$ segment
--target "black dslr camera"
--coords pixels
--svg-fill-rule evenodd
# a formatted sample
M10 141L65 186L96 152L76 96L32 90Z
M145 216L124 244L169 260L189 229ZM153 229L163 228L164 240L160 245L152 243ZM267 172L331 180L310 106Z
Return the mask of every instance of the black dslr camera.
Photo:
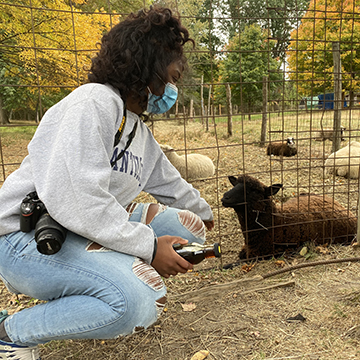
M50 255L57 253L61 248L62 245L65 240L67 230L54 220L50 216L41 200L38 197L35 191L28 194L23 200L20 207L20 230L24 232L29 232L35 228L35 239L38 251L43 254Z

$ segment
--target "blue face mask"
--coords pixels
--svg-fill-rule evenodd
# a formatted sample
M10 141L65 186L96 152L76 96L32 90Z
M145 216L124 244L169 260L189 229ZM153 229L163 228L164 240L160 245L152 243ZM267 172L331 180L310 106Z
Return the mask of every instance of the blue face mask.
M165 87L164 95L158 96L152 93L148 87L149 93L148 98L147 113L160 114L167 112L175 103L177 99L178 94L178 90L176 86L171 83L167 83Z

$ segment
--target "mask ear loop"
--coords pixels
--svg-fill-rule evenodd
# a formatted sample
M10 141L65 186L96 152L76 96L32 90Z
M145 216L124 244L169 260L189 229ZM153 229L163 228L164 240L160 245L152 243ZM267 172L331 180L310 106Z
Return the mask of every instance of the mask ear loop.
M163 79L159 76L160 75L155 72L155 75L160 79L162 83L166 86L166 84Z

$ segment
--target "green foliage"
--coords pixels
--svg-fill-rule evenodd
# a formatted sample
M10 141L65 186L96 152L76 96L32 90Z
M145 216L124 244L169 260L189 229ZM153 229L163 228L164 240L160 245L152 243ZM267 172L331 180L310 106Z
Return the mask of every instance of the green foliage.
M273 42L267 40L267 34L256 24L245 27L240 36L235 36L231 40L226 48L225 56L219 67L219 83L223 84L230 83L232 95L232 103L241 106L245 110L258 110L262 105L262 92L263 76L269 76L269 88L272 95L281 89L283 76L279 70L280 62L273 59L270 55L273 46ZM218 86L216 93L216 100L221 103L225 103L226 99L225 86Z
M271 57L276 58L285 59L285 52L290 40L290 32L298 23L308 5L310 0L269 0L265 2L262 0L254 0L250 1L244 0L227 0L216 2L211 0L207 0L203 3L206 9L215 8L219 18L217 21L220 23L219 29L223 36L228 38L232 38L243 31L245 27L254 24L258 24L263 29L268 31L269 36L275 40L274 44L271 50Z

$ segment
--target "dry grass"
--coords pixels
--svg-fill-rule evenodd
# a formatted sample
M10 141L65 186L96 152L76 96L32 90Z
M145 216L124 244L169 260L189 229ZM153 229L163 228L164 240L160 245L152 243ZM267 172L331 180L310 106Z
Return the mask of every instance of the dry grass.
M311 245L305 258L297 253L278 259L258 260L227 270L220 270L222 265L237 261L237 255L243 243L242 233L233 210L221 208L220 201L223 193L231 187L226 177L244 172L252 174L268 184L272 182L283 182L284 190L277 198L280 202L302 191L330 194L355 213L357 209L358 181L339 178L324 178L324 161L331 151L331 142L320 143L310 140L310 120L314 122L314 129L321 116L301 114L296 116L271 118L271 129L282 129L284 133L270 133L277 139L293 135L297 140L299 155L293 158L280 159L266 156L264 148L259 147L261 119L234 122L234 136L227 138L225 123L210 126L208 133L200 123L179 124L175 122L154 121L153 130L156 139L161 143L167 143L178 149L206 154L212 158L217 168L217 177L192 182L214 209L216 228L208 235L208 242L221 241L223 253L223 260L207 260L196 266L194 271L165 280L169 299L166 310L157 323L146 331L124 338L106 341L58 341L41 346L42 359L143 359L147 360L164 359L189 359L198 351L204 349L210 352L208 359L244 359L248 360L273 359L335 359L344 360L360 358L360 320L359 316L360 296L360 263L354 262L310 267L285 273L259 281L251 281L255 275L263 275L282 267L304 262L334 258L360 257L360 250L355 246L333 246L326 248L315 248ZM33 304L34 300L26 297L16 300L2 287L0 291L0 303L12 313ZM5 158L15 153L22 154L17 140L16 144L6 144ZM191 311L184 311L181 305L192 302L197 306ZM355 111L352 117L352 129L359 128ZM306 320L286 320L300 313ZM230 283L242 279L251 280L231 287ZM152 199L149 195L141 194L140 199L147 202ZM288 281L293 282L285 287L270 287ZM227 284L221 292L216 291L218 284ZM357 129L351 133L352 139L357 140ZM193 296L198 290L204 295L200 298ZM20 148L29 140L23 139Z

